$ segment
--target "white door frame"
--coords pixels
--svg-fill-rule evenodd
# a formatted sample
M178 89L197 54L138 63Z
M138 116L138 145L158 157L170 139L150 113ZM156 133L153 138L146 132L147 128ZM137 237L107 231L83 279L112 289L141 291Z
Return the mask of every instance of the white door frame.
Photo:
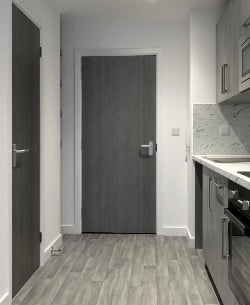
M81 150L82 142L82 92L81 69L81 58L85 56L132 56L155 55L156 57L156 129L156 138L158 144L159 127L157 119L158 115L159 79L159 65L160 61L161 49L97 49L93 50L89 49L82 49L80 50L75 50L75 140L75 157L74 163L75 167L75 171L74 175L75 179L74 188L74 232L71 233L80 234L82 233L82 161L82 154ZM157 191L156 193L156 229L157 235L162 229L162 224L159 206L160 206ZM158 159L156 153L156 190L158 190L157 186L158 182L157 171L157 167Z

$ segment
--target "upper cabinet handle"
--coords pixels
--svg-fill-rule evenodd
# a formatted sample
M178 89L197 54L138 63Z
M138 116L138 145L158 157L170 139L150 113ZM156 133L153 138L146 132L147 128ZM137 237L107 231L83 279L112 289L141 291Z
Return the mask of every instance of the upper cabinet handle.
M221 93L224 94L224 65L222 65L221 70Z
M224 94L228 92L227 79L228 81L228 64L223 64L221 70L221 93Z
M224 64L224 84L223 89L224 87L224 93L227 93L228 91L228 64Z

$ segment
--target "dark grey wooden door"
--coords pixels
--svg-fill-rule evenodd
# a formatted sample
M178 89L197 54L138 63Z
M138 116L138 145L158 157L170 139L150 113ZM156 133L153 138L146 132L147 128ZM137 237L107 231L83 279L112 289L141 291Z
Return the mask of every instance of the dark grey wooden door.
M12 209L13 213L12 222L13 235L12 238L13 252L12 256L13 268L13 297L17 293L39 266L40 262L40 155L40 30L13 4L13 105L12 115L13 141L17 150L24 150L29 149L30 152L16 153L16 165L13 163L13 177L12 190L13 198Z
M156 56L117 56L115 57L82 57L82 136L83 143L82 156L83 164L82 171L83 175L82 194L82 218L83 232L138 233L156 233L156 158L155 154L156 130ZM141 148L141 144L147 144L152 140L154 144L154 155L150 157L148 148Z

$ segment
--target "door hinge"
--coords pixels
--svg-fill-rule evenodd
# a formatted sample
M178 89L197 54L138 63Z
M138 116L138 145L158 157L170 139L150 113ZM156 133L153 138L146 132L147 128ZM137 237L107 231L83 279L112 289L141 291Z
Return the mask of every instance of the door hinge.
M61 138L60 142L60 146L62 149L62 145L63 143Z
M40 244L42 241L42 232L40 232Z
M61 48L60 53L60 57L64 56L63 55L63 52Z
M156 143L156 153L158 150L158 145Z
M60 88L64 87L63 86L63 82L64 81L60 80Z
M42 56L42 47L40 47L40 59Z

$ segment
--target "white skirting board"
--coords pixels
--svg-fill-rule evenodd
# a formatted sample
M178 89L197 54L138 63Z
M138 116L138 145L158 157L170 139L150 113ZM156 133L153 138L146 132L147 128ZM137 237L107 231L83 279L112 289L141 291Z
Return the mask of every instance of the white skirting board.
M81 232L77 232L77 230L76 226L72 225L61 225L61 230L62 234L81 234Z
M46 262L51 256L51 249L52 247L56 248L60 248L60 247L62 243L62 234L60 234L45 250L43 254L43 256L42 265L46 263Z
M189 229L186 227L179 227L163 226L163 230L162 231L163 235L168 236L187 236L189 240L189 244L190 248L194 248L195 246L195 237L193 237L190 233Z
M191 235L191 234L188 228L187 229L187 234L189 241L189 247L191 248L195 248L195 237Z
M0 298L0 305L11 305L12 303L12 299L10 293L6 293L3 297Z
M192 248L196 247L195 246L195 237L192 236L188 228L186 227L177 227L163 226L163 229L158 233L167 236L187 236L189 240L189 246ZM76 231L76 227L73 225L63 225L62 224L61 229L62 234L80 234L80 233Z

